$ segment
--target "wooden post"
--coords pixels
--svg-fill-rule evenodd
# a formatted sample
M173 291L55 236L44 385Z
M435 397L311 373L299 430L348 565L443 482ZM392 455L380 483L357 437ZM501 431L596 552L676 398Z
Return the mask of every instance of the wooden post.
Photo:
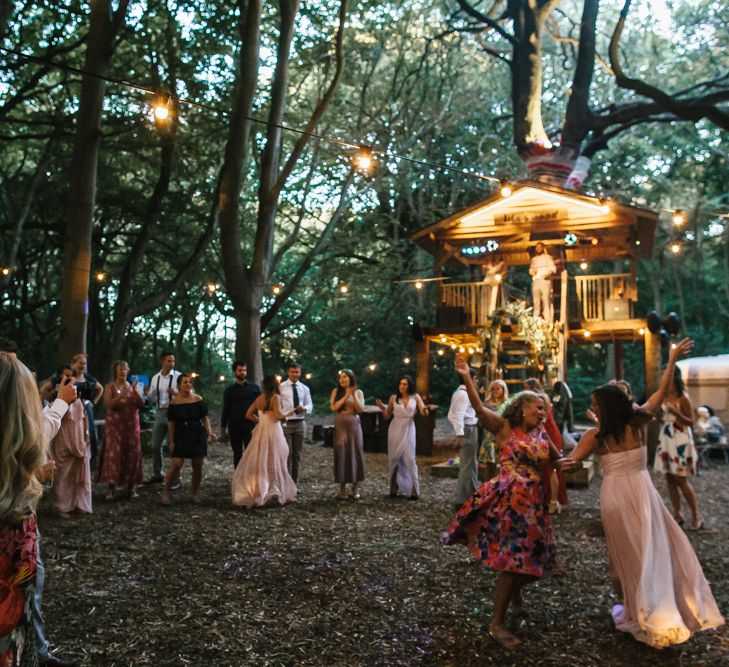
M620 380L624 379L624 354L623 345L622 341L617 340L613 342L614 348L615 379Z
M661 372L661 346L660 335L650 332L646 326L644 340L645 376L645 392L646 396L650 396L658 389Z
M416 390L426 401L430 399L430 339L426 337L422 340L416 341L415 345L416 367L416 378L415 380Z
M569 278L566 270L562 270L560 277L560 325L557 379L565 383L567 376L567 349L569 337L568 293L568 282Z

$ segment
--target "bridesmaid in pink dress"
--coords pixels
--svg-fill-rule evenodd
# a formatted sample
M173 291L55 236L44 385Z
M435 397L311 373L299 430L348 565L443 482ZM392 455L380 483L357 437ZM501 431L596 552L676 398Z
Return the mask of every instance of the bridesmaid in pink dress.
M112 367L113 380L105 386L104 401L106 409L103 446L99 462L96 482L107 483L109 487L105 496L106 500L113 500L116 486L126 487L128 497L133 498L139 497L134 487L143 481L142 455L140 435L139 408L144 405L144 401L137 388L137 377L130 384L127 380L130 366L124 361L116 361Z
M693 348L693 341L685 340L673 347L659 388L640 409L635 409L629 398L616 385L605 385L593 391L591 408L599 420L599 427L586 432L575 451L559 464L565 470L572 469L593 451L600 453L604 480L601 490L601 515L608 547L611 576L616 592L623 602L613 607L612 614L617 629L631 633L638 640L658 648L687 641L694 632L717 627L724 623L695 553L689 541L666 507L654 486L647 468L645 429L651 413L658 409L670 384L676 360Z
M87 514L92 512L92 497L90 463L90 445L88 424L85 407L81 399L70 404L68 410L62 419L59 431L51 442L51 453L56 465L55 478L51 493L51 501L54 512L62 518L70 518L70 513L76 511ZM73 377L73 369L69 366L63 366L57 376L60 382L69 377Z

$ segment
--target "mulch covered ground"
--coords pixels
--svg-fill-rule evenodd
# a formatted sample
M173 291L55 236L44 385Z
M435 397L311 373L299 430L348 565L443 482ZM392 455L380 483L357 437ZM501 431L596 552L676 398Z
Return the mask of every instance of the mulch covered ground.
M204 665L209 666L310 665L314 666L513 665L729 665L729 629L702 634L679 646L657 652L612 629L609 611L615 601L606 575L607 559L598 506L599 477L590 488L570 491L571 504L556 519L556 538L562 570L525 589L528 615L516 632L525 642L518 651L507 652L486 634L494 575L475 563L465 547L441 547L437 537L451 519L450 502L455 480L430 477L429 466L451 454L443 445L434 458L420 458L422 496L419 502L387 498L386 454L367 454L368 476L362 501L338 502L332 478L332 451L316 444L304 448L301 498L286 507L247 511L230 506L231 458L227 447L215 444L207 461L201 505L189 503L189 467L171 508L159 506L159 486L142 488L140 500L104 502L98 488L94 516L63 521L51 515L45 500L39 511L47 579L44 604L49 637L57 654L80 657L83 665ZM722 612L729 614L729 466L717 465L703 472L694 483L710 529L690 535Z

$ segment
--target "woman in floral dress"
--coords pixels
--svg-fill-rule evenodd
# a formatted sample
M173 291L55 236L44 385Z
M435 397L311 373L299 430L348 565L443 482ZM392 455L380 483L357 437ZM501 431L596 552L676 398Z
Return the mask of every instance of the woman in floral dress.
M116 485L125 487L129 499L138 497L135 486L143 481L139 412L139 408L144 405L144 400L138 390L136 376L131 383L127 381L130 366L124 361L116 361L112 367L112 381L106 385L104 392L104 400L106 408L103 445L98 466L97 482L109 484L105 500L113 500Z
M495 435L500 454L501 473L483 485L466 501L441 539L444 544L466 544L484 565L500 572L494 593L494 613L489 628L490 635L507 648L521 643L505 626L505 614L510 605L518 611L521 607L521 587L541 577L555 563L555 552L551 521L545 502L546 497L542 471L543 466L560 458L559 453L549 439L544 429L546 406L541 396L529 391L522 392L513 398L501 416L485 407L480 400L465 358L456 356L456 370L462 377L472 405L483 426Z

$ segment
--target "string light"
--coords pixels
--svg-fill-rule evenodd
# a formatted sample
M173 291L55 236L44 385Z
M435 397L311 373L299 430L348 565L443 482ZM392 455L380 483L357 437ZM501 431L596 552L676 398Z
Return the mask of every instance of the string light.
M409 365L411 360L410 359L409 357L405 357L403 360L403 362L405 365Z
M587 270L588 266L589 266L587 262L584 260L582 260L579 266L582 271Z
M207 283L205 288L208 292L209 294L213 294L218 290L218 286L217 284L213 282L208 282L210 283Z
M280 383L282 379L282 376L280 374L276 374L275 377L277 381L278 382Z
M440 341L445 344L447 341L447 337L445 336L441 336Z
M364 145L361 145L358 152L355 156L353 161L354 163L354 168L359 172L365 174L369 174L374 164L374 157L372 147Z
M607 214L610 213L611 209L610 203L606 200L602 199L600 199L600 209L603 213Z
M225 382L226 377L224 374L220 374L218 378L219 382L223 383L224 382Z
M343 295L344 295L348 294L349 290L349 286L345 283L341 283L339 287L339 292Z
M474 349L469 347L468 350L468 354L470 355L474 354Z
M670 252L675 255L678 255L681 251L681 244L677 242L675 242L670 245Z
M310 380L312 378L312 374L313 373L309 372L305 374L305 379Z
M500 179L499 183L500 187L500 192L501 196L505 198L510 196L513 191L511 184L505 179Z
M190 373L190 377L193 379L199 378L200 374L194 371Z
M280 294L282 290L282 285L279 283L275 283L272 288L272 292L275 296Z
M415 283L415 287L417 290L421 290L423 289L423 285L422 281L416 281Z
M638 331L639 335L644 336L645 334L645 328L641 327Z
M106 280L107 276L108 275L104 272L99 272L95 273L95 278L97 282L102 283Z
M370 365L369 363L368 369L373 372L374 371L377 369L377 364L373 363L371 363Z
M453 343L450 345L451 349L455 350L457 347L458 346L454 343Z
M160 121L164 121L168 119L170 114L170 106L171 97L167 101L163 101L159 98L153 107L153 112L156 119Z
M584 330L583 332L583 336L586 338L588 338L591 336L591 332L588 330Z
M591 244L594 246L598 245L600 241L599 238L595 237L592 237L591 240Z
M442 348L440 350L439 348L437 352L438 356L442 356L444 355L444 351Z
M680 209L676 209L672 216L672 223L677 226L682 225L686 220L685 213Z
M464 354L465 350L464 346L460 346L459 348L459 352Z
M494 275L494 279L497 283L502 281L502 275L499 273L498 273Z
M9 276L11 273L11 268L9 267L1 267L0 270L0 274L4 276Z

